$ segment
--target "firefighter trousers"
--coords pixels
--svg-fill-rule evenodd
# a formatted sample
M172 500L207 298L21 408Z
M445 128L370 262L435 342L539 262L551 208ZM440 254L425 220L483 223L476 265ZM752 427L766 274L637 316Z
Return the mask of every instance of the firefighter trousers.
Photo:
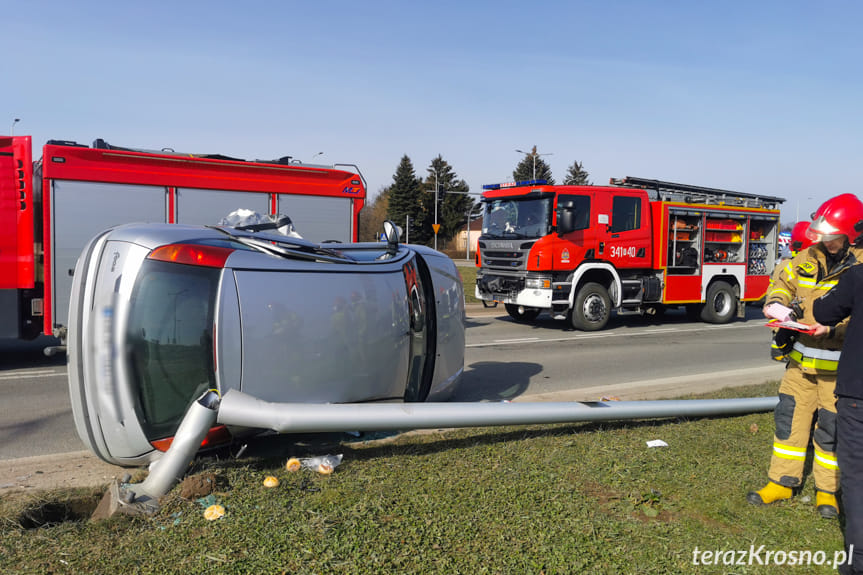
M839 469L835 452L836 446L836 400L834 393L836 378L835 373L808 374L803 372L798 362L790 360L779 388L779 402L774 413L776 431L774 436L773 451L768 476L771 481L787 487L797 487L802 485L804 467L811 435L813 446L812 472L816 489L835 494L839 489ZM812 426L814 418L815 422L814 433Z
M849 397L838 397L838 413L837 454L842 467L841 483L845 522L845 544L846 552L853 556L852 564L855 568L852 573L863 573L863 400Z

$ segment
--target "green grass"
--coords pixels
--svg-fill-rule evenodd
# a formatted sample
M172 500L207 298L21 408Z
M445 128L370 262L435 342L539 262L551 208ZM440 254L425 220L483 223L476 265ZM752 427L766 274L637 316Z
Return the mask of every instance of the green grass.
M218 487L215 498L228 509L225 517L212 523L204 520L199 502L180 499L177 488L167 496L160 512L151 519L117 517L105 522L63 521L51 527L24 529L20 520L27 510L85 500L95 492L49 492L36 498L0 500L0 572L5 573L537 573L787 573L789 567L692 566L693 549L746 550L764 545L766 549L824 551L831 559L843 542L838 522L818 518L813 504L800 497L767 508L747 505L744 494L764 483L773 431L772 413L736 417L472 429L404 435L377 443L304 446L283 442L277 456L251 459L198 459L190 473L215 473ZM291 474L282 469L287 456L343 452L345 460L330 477L307 471ZM773 395L776 385L724 392L713 396ZM272 473L282 482L275 490L262 487L262 479ZM792 573L825 573L829 567L795 567ZM650 439L664 439L668 448L646 448Z
M481 301L475 297L475 289L477 272L477 268L474 266L460 266L458 269L460 273L465 293L465 299L466 303L481 303Z

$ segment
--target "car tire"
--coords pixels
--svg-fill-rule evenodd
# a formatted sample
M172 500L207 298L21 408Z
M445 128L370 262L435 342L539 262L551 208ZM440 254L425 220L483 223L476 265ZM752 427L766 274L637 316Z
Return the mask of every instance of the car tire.
M516 321L522 323L530 323L534 321L542 311L537 308L532 308L511 304L505 304L506 312Z
M573 308L570 312L570 323L576 329L584 331L595 331L603 329L607 325L611 312L611 301L607 290L603 285L593 282L587 282L580 288L575 298Z
M701 318L704 322L718 324L722 324L730 322L736 314L737 300L733 289L726 281L715 281L708 289L705 303L701 311Z

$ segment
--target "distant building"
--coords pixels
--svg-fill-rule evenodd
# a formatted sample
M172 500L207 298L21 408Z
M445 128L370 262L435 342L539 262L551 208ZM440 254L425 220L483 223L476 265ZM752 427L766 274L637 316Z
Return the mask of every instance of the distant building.
M456 235L454 244L457 249L465 251L465 253L476 254L477 242L482 232L483 218L479 217L460 228ZM468 248L469 241L469 250Z

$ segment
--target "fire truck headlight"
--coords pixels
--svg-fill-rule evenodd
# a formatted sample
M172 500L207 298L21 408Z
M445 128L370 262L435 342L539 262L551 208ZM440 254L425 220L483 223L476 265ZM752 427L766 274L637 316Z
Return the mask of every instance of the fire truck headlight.
M529 289L551 289L551 279L544 277L528 277L525 281L525 287Z

